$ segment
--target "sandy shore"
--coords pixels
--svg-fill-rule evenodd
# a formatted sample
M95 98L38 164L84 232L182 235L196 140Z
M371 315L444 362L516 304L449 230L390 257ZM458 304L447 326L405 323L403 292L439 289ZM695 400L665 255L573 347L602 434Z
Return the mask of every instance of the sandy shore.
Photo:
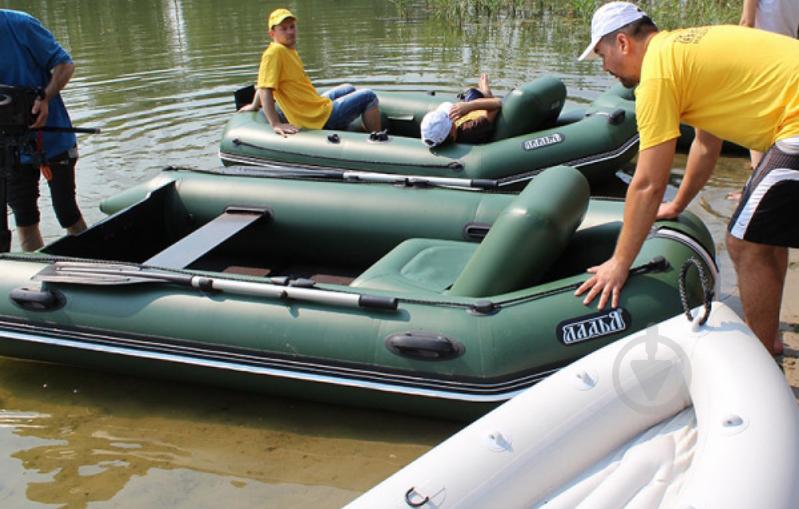
M782 359L782 364L785 375L793 390L795 396L799 403L799 250L790 250L789 264L781 311L781 320L780 329L782 333L785 347ZM737 295L729 295L722 300L742 315L740 300Z
M799 400L799 251L791 249L788 272L781 313L781 328L785 345L785 351L782 362L785 374L798 400Z

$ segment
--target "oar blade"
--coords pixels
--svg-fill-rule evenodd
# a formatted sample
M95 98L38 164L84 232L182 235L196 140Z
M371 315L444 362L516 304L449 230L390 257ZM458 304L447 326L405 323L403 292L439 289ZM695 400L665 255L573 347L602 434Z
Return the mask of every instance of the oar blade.
M71 284L109 286L146 283L169 282L168 278L160 277L158 273L153 271L143 272L139 267L119 264L97 264L81 262L56 262L46 266L38 273L31 278L36 281Z

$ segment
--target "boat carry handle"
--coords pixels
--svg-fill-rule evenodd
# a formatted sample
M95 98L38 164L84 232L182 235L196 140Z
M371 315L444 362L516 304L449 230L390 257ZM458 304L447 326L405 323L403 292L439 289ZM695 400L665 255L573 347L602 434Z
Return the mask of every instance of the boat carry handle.
M12 290L9 295L10 300L25 310L34 311L52 311L60 308L64 306L66 302L65 297L58 291L51 289L36 289L21 287Z
M465 237L470 240L480 240L484 239L487 234L489 230L491 225L487 223L470 222L465 225L463 229L463 233Z
M440 334L421 331L408 331L389 335L385 341L386 347L395 354L420 360L448 360L459 356L466 350L461 343L453 339Z

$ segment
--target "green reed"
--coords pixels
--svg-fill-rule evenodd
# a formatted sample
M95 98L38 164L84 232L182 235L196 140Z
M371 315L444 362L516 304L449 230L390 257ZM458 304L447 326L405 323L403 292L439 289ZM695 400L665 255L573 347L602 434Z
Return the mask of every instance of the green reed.
M595 9L606 1L599 0L412 0L392 0L398 7L401 12L417 8L421 5L435 16L454 26L461 26L465 23L513 18L523 19L543 15L567 18L590 23L590 18ZM654 20L661 28L668 29L680 27L737 22L740 16L741 0L642 0L637 2Z

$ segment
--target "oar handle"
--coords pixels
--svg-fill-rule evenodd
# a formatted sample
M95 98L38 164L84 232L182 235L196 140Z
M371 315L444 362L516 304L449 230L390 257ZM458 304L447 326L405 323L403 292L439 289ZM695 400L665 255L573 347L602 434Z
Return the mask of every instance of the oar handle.
M363 308L370 308L392 310L397 309L398 302L396 298L352 293L347 293L311 288L306 288L291 286L280 286L255 282L231 280L222 280L199 276L194 276L191 280L191 286L204 290L214 290L238 294L283 299L292 299L329 305Z

